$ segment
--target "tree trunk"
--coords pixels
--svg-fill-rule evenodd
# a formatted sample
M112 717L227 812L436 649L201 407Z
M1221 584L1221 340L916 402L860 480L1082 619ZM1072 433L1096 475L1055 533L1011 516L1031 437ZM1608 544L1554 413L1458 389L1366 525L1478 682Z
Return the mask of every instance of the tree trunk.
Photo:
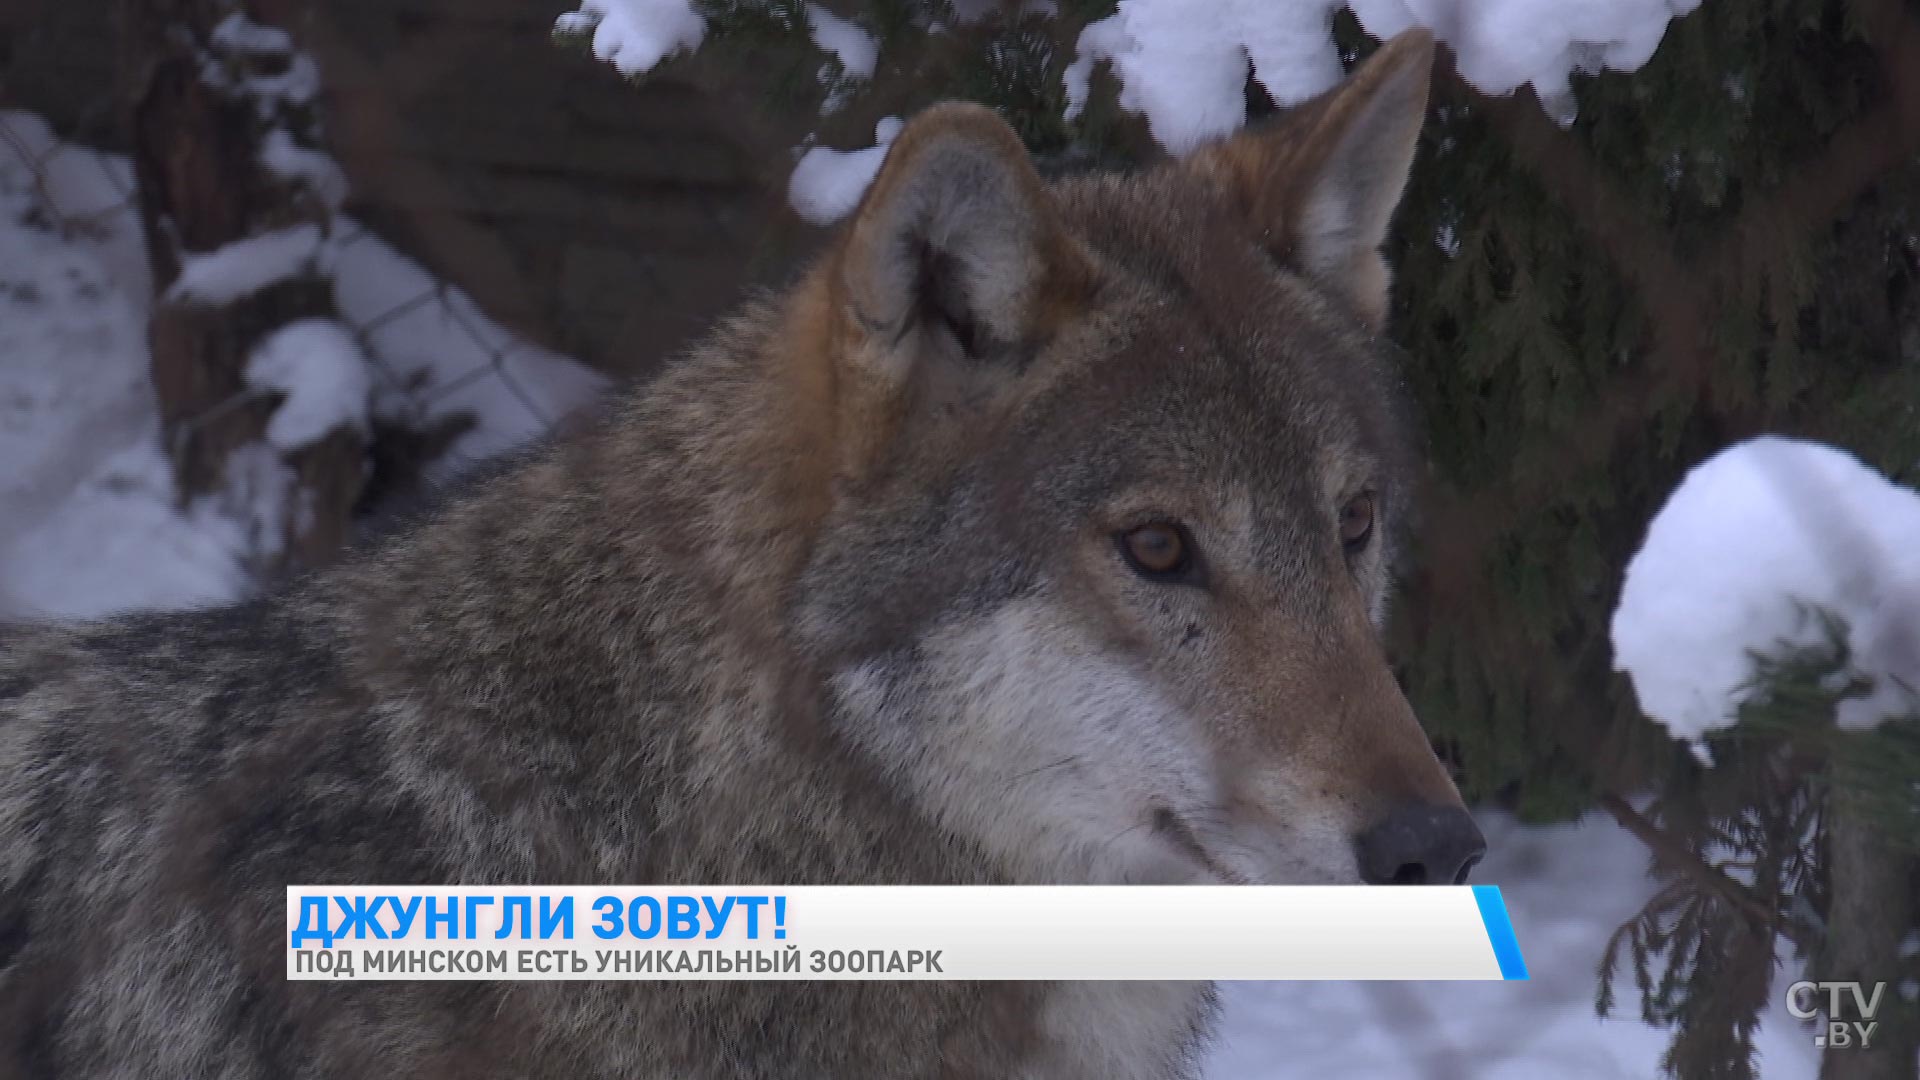
M303 182L274 175L261 162L265 134L282 123L299 132L301 118L275 115L252 96L208 76L223 63L272 64L256 52L236 61L216 46L215 27L245 8L235 0L122 0L121 13L129 79L127 120L156 292L149 328L151 368L164 430L183 500L222 493L245 499L250 480L232 465L235 450L261 442L280 395L249 390L244 376L250 352L265 335L296 320L335 316L331 281L317 265L217 305L171 295L186 255L210 253L237 241L304 224L326 233L332 221L327 199ZM262 538L260 573L269 575L328 562L345 541L363 477L364 438L344 425L312 444L282 455L295 484L279 521L262 524L280 535Z
M1913 1080L1920 1075L1920 1009L1899 992L1911 964L1900 960L1901 946L1914 924L1916 859L1910 849L1893 843L1840 791L1830 799L1827 828L1830 895L1827 938L1817 969L1821 981L1858 981L1870 1002L1876 983L1884 986L1871 1021L1861 1014L1850 994L1842 991L1833 1021L1876 1024L1865 1048L1850 1036L1851 1045L1830 1044L1822 1056L1821 1080Z

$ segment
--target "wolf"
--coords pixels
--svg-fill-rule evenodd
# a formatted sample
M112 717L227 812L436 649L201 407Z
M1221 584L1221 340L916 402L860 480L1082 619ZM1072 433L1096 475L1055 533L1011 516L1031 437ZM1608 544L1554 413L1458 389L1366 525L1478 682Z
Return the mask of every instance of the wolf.
M41 1078L1168 1078L1194 1075L1214 1009L1207 984L989 982L290 982L285 976L285 886L305 884L1447 883L1462 880L1485 845L1392 676L1377 637L1410 504L1414 453L1384 330L1389 278L1380 249L1414 155L1429 82L1432 40L1416 32L1390 41L1341 85L1267 125L1140 173L1042 180L1009 126L981 106L942 104L905 127L844 230L786 293L756 301L586 432L542 449L400 532L265 597L233 606L7 630L0 656L0 1074Z

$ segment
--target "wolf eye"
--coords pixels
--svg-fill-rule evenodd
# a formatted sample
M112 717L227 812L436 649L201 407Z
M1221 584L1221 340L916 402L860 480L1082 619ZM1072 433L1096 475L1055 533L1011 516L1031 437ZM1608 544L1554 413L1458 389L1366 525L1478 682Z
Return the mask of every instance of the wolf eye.
M1119 538L1121 550L1131 568L1146 577L1158 579L1174 578L1185 574L1192 567L1192 545L1184 530L1179 525L1169 522L1152 522L1127 530Z
M1339 533L1343 548L1348 557L1356 556L1366 549L1373 533L1375 521L1375 499L1371 492L1363 492L1346 501L1341 510L1339 521Z

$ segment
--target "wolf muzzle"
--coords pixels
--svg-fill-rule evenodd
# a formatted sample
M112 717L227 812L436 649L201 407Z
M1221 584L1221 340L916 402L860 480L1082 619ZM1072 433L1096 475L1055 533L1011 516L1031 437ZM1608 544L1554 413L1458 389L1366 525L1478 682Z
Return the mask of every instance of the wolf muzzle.
M1470 814L1462 808L1419 803L1402 804L1359 835L1356 845L1362 879L1369 884L1463 884L1486 851L1485 839Z

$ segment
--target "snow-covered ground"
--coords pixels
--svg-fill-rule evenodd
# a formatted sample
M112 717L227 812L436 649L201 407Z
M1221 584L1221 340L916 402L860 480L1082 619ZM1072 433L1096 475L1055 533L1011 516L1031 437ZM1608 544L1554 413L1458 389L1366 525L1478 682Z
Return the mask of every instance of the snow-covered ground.
M255 501L203 499L181 511L160 441L142 328L151 292L138 229L125 208L131 181L123 161L72 147L56 148L37 119L0 112L0 401L0 614L95 615L119 609L179 607L230 600L250 587L243 561L258 535L259 500L271 498L272 459L260 467ZM1209 1080L1258 1080L1281 1077L1524 1080L1645 1080L1654 1076L1667 1037L1638 1023L1631 989L1623 986L1616 1020L1593 1016L1594 972L1605 940L1648 896L1644 848L1605 817L1556 828L1523 828L1501 814L1481 817L1493 850L1477 879L1501 884L1534 979L1526 983L1233 984L1227 987L1223 1034L1207 1065ZM540 430L542 408L557 415L598 388L598 378L577 365L511 338L456 292L435 292L427 274L369 235L335 251L340 307L378 363L374 410L474 411L483 421L461 452L484 457ZM1776 1007L1761 1032L1764 1077L1794 1080L1816 1074L1810 1035ZM271 354L258 375L265 382L305 386L290 370L298 359ZM54 151L38 170L25 168L15 153L23 145L32 159ZM395 305L429 293L433 301L400 311ZM337 359L341 343L329 340L320 351ZM39 218L69 222L64 234ZM516 386L499 376L503 356ZM299 346L305 330L277 346Z
M247 586L240 559L248 543L246 517L208 500L177 511L171 468L161 446L155 399L148 379L145 322L151 289L137 220L127 207L132 175L124 160L55 144L42 123L20 113L0 113L0 463L0 614L40 612L89 616L120 608L185 606L231 598Z
M1655 1080L1669 1034L1638 1022L1638 996L1628 975L1615 984L1618 1001L1612 1017L1602 1021L1593 1010L1597 968L1607 937L1651 896L1646 849L1605 815L1591 815L1575 825L1523 827L1506 814L1483 813L1478 816L1490 849L1473 880L1500 885L1532 978L1524 983L1239 983L1226 985L1222 1038L1208 1064L1207 1080L1282 1080L1334 1078L1369 1080ZM1803 1080L1819 1073L1811 1032L1785 1013L1784 988L1800 976L1791 963L1777 971L1772 1005L1757 1036L1759 1075L1770 1080Z

